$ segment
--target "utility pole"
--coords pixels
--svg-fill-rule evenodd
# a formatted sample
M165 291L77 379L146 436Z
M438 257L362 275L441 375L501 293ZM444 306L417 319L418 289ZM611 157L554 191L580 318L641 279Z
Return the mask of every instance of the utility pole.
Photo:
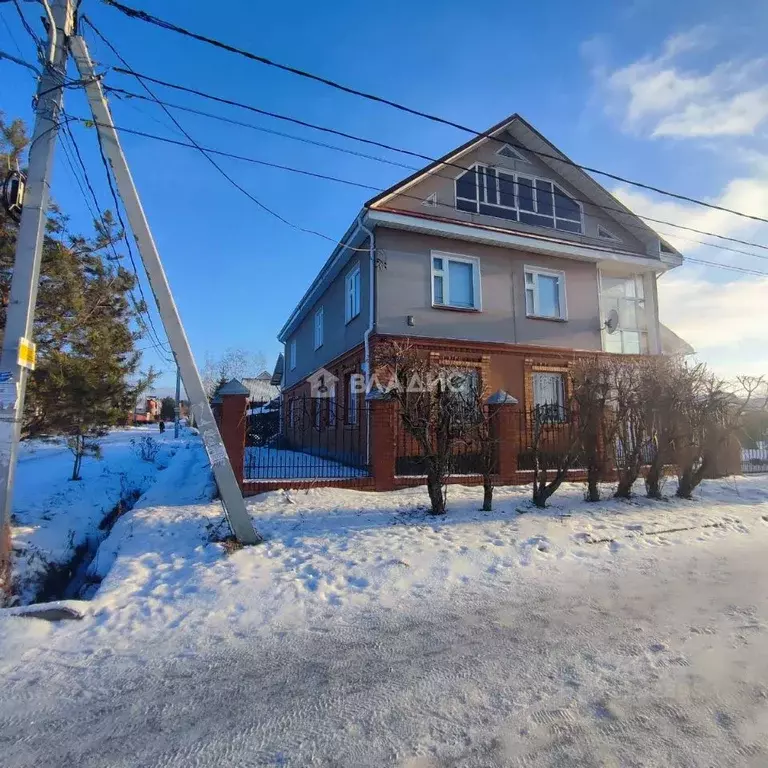
M176 440L179 436L180 408L180 397L181 375L180 368L177 361L176 383L175 400L175 413L174 436Z
M184 387L209 457L229 523L235 537L243 544L258 544L262 539L253 526L211 409L182 324L152 235L117 135L109 109L83 37L75 36L70 38L70 47L85 87L86 94L103 149L113 171L166 332L184 383Z
M27 180L17 240L13 273L0 361L0 548L5 537L2 533L10 521L17 456L24 405L30 359L24 352L33 336L33 327L50 193L50 181L59 119L63 103L63 88L67 57L67 38L73 30L73 10L71 0L54 0L51 10L53 23L49 22L49 59L43 63L43 71L38 84L33 135L29 150ZM27 360L24 366L19 364L20 356ZM0 550L0 562L8 554Z

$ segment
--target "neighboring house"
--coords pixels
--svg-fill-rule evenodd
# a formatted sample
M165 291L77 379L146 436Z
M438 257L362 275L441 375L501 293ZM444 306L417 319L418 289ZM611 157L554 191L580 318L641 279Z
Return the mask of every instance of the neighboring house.
M280 386L273 383L273 375L265 370L261 372L258 376L250 378L246 377L241 379L242 384L249 390L249 397L250 405L254 407L264 405L280 395Z
M282 387L289 406L292 395L309 392L308 379L322 368L333 375L340 405L360 397L349 392L350 374L367 371L373 346L383 338L407 339L433 354L436 362L452 362L476 372L489 392L504 388L526 407L564 399L563 381L570 362L581 353L661 354L664 341L658 317L656 276L683 263L681 254L521 118L516 114L367 202L280 331L279 338L285 345ZM606 319L619 319L612 334L606 330Z
M138 401L131 416L131 422L135 424L146 423L152 423L157 421L159 417L161 405L161 401L158 397L152 396L147 396Z

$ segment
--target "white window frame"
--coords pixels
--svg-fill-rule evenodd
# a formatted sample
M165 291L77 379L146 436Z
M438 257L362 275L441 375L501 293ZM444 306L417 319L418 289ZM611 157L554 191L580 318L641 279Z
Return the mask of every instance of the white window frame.
M530 160L529 160L520 152L515 148L508 144L505 144L497 150L496 150L495 154L508 159L516 160L522 162L530 164ZM504 149L511 151L514 155L514 158L504 154Z
M361 309L361 295L360 276L361 274L359 262L352 269L348 271L345 277L345 323L348 323L356 317L360 315Z
M546 421L551 422L561 422L565 419L566 401L566 382L565 373L558 371L533 371L531 375L531 387L533 395L533 401L532 406L535 413L542 413L546 414ZM537 402L536 396L538 391L537 380L540 377L557 378L559 382L558 391L560 402L551 403L547 402ZM554 416L551 411L548 413L548 409L557 409Z
M323 345L324 339L324 309L322 305L315 311L314 318L314 350L318 350Z
M566 272L555 270L528 265L524 265L524 296L526 316L530 318L563 321L567 321L568 317L567 308L566 281ZM558 278L559 299L560 307L560 315L556 316L542 315L539 311L539 289L538 280L539 276L554 277ZM533 312L529 311L528 300L528 286L527 275L533 275Z
M334 383L329 386L328 403L328 427L336 427L336 384Z
M430 279L431 301L433 307L470 311L482 311L482 301L480 259L476 257L439 251L430 251ZM459 262L471 265L472 269L473 291L473 307L467 307L450 304L450 292L447 263L449 261ZM436 302L435 297L434 285L436 276L441 277L443 282L443 303ZM442 259L444 263L442 270L435 269L434 258Z
M649 301L646 295L646 288L643 273L636 273L631 275L625 275L623 279L634 279L637 283L639 277L639 284L642 288L642 296L627 297L623 300L637 304L642 303L646 322L646 328L626 328L620 327L610 335L603 324L602 331L602 350L611 354L626 354L641 355L648 354L650 350L650 324L652 320L649 315ZM624 333L633 333L638 334L640 342L640 352L625 352ZM603 317L605 300L603 290L603 272L598 269L599 296L601 317ZM621 338L621 352L614 352L607 349L607 340L609 336L613 338ZM619 276L607 275L618 279ZM634 315L637 317L637 308Z
M620 238L599 222L597 225L597 238L618 242L622 242L621 238Z
M356 380L354 375L350 375L346 395L346 408L345 421L347 426L356 426L358 421L358 393L355 387L355 382Z
M436 207L438 203L437 202L437 193L432 193L421 202L421 205L427 207Z
M531 182L534 204L534 211L523 210L522 213L531 213L551 218L554 225L551 229L558 232L565 232L569 234L584 234L585 230L583 204L574 198L559 184L551 179L513 171L505 168L491 166L485 163L475 163L454 177L454 203L460 200L475 204L474 213L480 214L480 205L487 205L506 210L514 210L517 214L517 223L521 223L525 226L532 226L519 221L521 210L519 206L519 179L523 178ZM515 206L487 202L487 170L496 170L496 199L500 199L500 191L498 175L498 170L514 178L514 192ZM457 187L458 181L465 173L471 171L477 172L478 168L485 168L484 182L475 199L459 196ZM534 183L540 181L552 184L552 215L538 213L537 189ZM557 215L554 197L556 191L573 202L579 208L579 219L572 219ZM580 225L578 233L556 228L558 220ZM543 229L550 229L542 224ZM457 210L461 210L456 204ZM494 215L483 213L482 215Z
M297 360L296 339L294 339L289 342L289 367L291 371L296 369Z

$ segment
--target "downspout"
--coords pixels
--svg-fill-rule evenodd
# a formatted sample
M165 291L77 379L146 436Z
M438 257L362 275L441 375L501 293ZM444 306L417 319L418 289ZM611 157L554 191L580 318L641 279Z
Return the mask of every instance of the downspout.
M358 217L358 227L368 234L369 242L369 324L364 334L364 373L369 381L371 376L370 355L370 338L375 326L375 251L374 232L364 225L364 215L362 211ZM371 451L370 409L366 408L366 454L367 464L370 465Z

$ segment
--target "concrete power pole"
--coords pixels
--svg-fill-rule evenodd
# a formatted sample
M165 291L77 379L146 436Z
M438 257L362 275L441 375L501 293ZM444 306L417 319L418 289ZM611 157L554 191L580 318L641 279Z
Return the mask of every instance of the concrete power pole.
M180 410L180 397L181 375L180 368L177 363L176 381L175 400L175 414L174 433L174 437L176 440L179 436Z
M245 545L259 543L262 539L254 529L212 412L171 292L159 255L117 135L99 78L95 74L92 62L83 37L75 36L70 39L70 47L81 77L85 84L85 90L104 152L110 164L154 294L163 323L183 380L185 389L211 463L230 526L236 538Z
M73 30L73 10L71 0L54 0L51 7L53 24L49 23L49 43L48 56L38 85L35 124L29 151L27 180L17 240L9 303L0 359L0 548L4 539L2 533L10 521L18 445L20 436L28 373L35 357L30 352L50 191L50 180L59 119L63 103L63 87L67 56L67 38ZM0 552L0 562L10 553Z

